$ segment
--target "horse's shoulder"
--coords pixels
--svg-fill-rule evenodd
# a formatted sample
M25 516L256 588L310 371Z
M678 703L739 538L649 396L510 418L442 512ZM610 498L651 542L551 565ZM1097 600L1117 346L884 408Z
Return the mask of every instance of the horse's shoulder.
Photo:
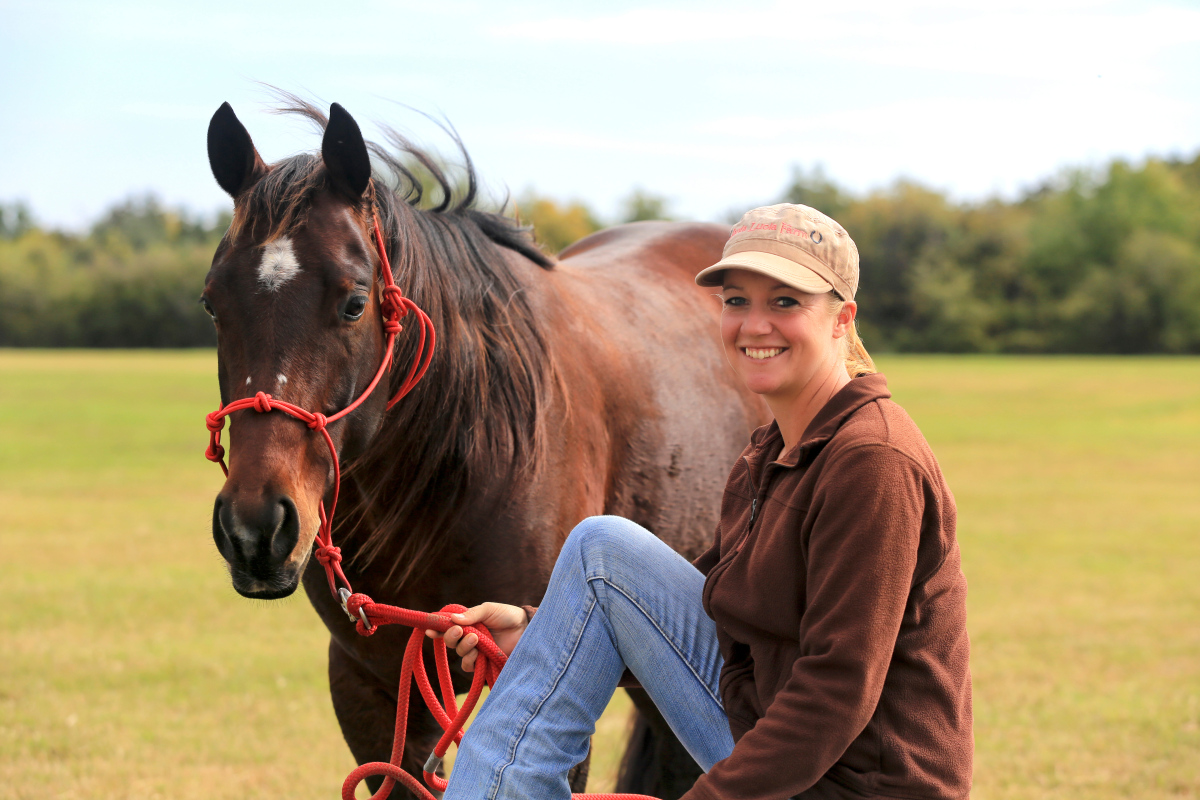
M602 263L637 255L642 257L657 256L673 262L696 263L718 259L729 234L728 226L711 223L646 221L624 224L603 230L582 239L563 250L559 255L560 260L583 266L588 262Z

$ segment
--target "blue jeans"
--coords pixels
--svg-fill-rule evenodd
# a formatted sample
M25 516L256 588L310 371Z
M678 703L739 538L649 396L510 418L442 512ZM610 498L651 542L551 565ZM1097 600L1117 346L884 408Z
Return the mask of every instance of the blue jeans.
M586 519L571 532L557 560L543 601L458 750L445 800L570 798L566 772L585 758L594 726L610 699L626 666L639 680L690 754L705 771L732 751L733 741L719 695L718 678L722 663L717 644L715 624L701 608L702 574L648 531L623 517L604 516Z

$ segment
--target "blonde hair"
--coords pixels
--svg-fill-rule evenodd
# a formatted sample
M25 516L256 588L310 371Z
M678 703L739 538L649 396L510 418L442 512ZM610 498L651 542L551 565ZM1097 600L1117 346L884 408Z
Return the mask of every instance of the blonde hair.
M857 320L853 320L846 333L840 340L840 350L847 371L851 378L878 373L872 358L867 351L857 330ZM831 291L826 294L828 311L833 316L838 316L846 303L836 292Z

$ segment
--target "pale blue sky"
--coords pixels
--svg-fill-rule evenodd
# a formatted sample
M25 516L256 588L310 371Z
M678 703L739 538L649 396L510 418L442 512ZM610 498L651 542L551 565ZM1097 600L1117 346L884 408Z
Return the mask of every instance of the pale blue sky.
M1068 165L1097 165L1114 156L1193 155L1200 147L1200 3L1021 0L990 4L872 0L831 3L422 2L282 3L107 0L103 3L0 0L0 201L26 200L43 223L80 227L117 199L145 191L202 212L228 204L209 173L205 151L206 121L222 101L230 100L268 161L320 145L316 136L295 121L266 114L268 96L257 80L345 105L370 135L372 119L388 122L435 146L447 144L428 123L393 100L446 116L458 129L490 187L585 199L604 215L616 215L619 201L638 185L669 197L678 215L719 219L728 209L776 199L794 165L822 164L834 179L860 192L906 175L966 199L1015 192Z

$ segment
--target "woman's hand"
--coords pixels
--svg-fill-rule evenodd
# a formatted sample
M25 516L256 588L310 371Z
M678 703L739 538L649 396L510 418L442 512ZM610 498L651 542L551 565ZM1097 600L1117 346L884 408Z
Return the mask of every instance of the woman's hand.
M528 621L526 613L523 608L501 603L487 602L468 609L463 613L449 615L455 625L442 634L431 631L425 632L432 638L444 638L447 645L461 657L464 671L473 672L478 653L478 636L472 631L463 636L463 627L481 623L489 629L497 646L506 656L511 654L524 631Z

